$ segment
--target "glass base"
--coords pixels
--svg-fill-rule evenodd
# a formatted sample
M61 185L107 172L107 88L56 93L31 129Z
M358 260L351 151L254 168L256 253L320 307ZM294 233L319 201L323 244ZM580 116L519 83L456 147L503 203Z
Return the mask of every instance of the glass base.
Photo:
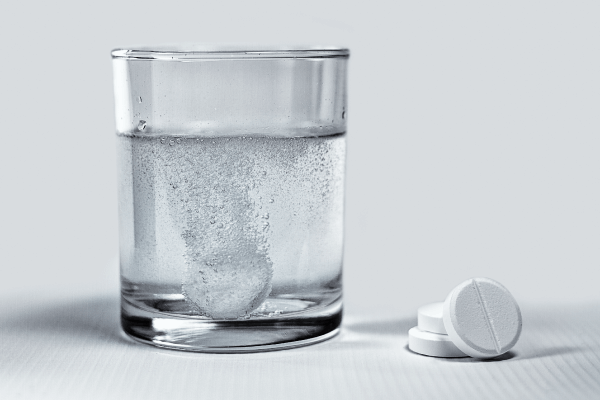
M121 321L123 331L134 340L159 347L184 351L214 353L244 353L280 350L304 346L317 343L333 337L338 333L342 318L342 303L341 298L325 307L278 317L245 319L239 320L213 320L184 317L178 315L151 311L136 307L122 298Z

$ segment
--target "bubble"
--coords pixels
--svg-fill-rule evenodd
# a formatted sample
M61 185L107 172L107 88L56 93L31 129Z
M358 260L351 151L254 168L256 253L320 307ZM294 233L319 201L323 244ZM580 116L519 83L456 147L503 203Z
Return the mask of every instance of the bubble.
M177 144L180 144L181 142L181 138L177 138L176 140Z
M318 194L325 190L324 184L334 172L335 161L328 162L326 170L315 176L310 173L323 157L330 159L329 145L319 145L320 140L294 139L273 140L260 137L247 138L254 133L249 131L230 138L204 137L207 146L199 144L201 136L190 138L182 135L181 144L168 148L152 140L157 149L156 155L146 152L137 153L147 158L145 163L159 168L140 168L141 173L157 174L171 182L182 183L181 189L166 191L156 190L151 192L152 196L168 196L160 202L168 205L171 219L178 224L173 233L184 226L194 235L185 236L185 272L181 278L182 292L192 314L218 319L247 318L268 298L275 266L291 264L286 261L301 252L305 235L305 224L317 219L328 220L320 215L337 205L324 202ZM265 317L269 312L275 317L277 307L271 306L260 313ZM285 232L292 239L282 248L281 234ZM167 137L161 143L174 139L173 146L179 142L178 137ZM294 213L298 215L293 217L292 222L303 222L288 225L286 221ZM324 212L314 213L312 208L324 207ZM190 202L179 202L181 196ZM274 228L270 230L270 222L275 223ZM241 141L241 135L245 135L247 140ZM140 142L149 140L138 137ZM276 195L278 206L274 205ZM287 252L289 246L294 252Z
M140 120L138 124L137 128L139 131L143 131L146 127L146 121L142 120Z
M160 140L161 144L165 144L166 142L166 138L162 137Z
M172 146L176 143L175 142L172 138L170 141L169 139L169 145Z

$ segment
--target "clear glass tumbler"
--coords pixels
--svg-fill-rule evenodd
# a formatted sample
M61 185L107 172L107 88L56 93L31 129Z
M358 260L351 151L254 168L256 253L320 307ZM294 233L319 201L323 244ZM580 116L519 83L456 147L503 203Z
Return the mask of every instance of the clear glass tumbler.
M349 50L341 48L310 48L253 50L234 48L165 48L114 49L113 53L114 82L118 155L122 329L136 340L162 347L201 352L249 352L290 348L318 342L336 335L341 324L346 105L346 73Z

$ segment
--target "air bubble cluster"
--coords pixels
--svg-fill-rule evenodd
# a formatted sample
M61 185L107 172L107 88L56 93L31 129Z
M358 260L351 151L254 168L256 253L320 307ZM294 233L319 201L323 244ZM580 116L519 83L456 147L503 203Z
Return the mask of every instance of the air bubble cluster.
M131 256L124 264L124 270L144 274L144 281L177 279L191 313L215 319L231 319L246 318L254 314L276 288L278 293L296 288L307 290L339 279L343 248L343 189L345 146L344 135L335 137L287 138L255 137L251 139L239 137L201 139L188 137L120 137L130 157L135 212ZM277 311L270 310L271 316L277 315Z

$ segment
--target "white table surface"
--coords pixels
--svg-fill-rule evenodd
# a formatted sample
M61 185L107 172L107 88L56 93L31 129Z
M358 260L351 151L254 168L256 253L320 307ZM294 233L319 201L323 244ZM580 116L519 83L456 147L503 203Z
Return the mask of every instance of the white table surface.
M164 350L131 341L120 332L118 292L113 290L104 294L90 295L75 295L70 298L41 295L25 303L16 298L3 301L0 310L0 399L263 399L455 399L590 399L600 397L600 304L587 304L558 306L522 304L524 324L521 339L512 351L496 360L480 361L473 359L439 359L417 355L407 349L407 331L416 324L416 313L379 308L377 312L345 310L342 334L326 342L303 348L274 352L238 355L203 354Z

